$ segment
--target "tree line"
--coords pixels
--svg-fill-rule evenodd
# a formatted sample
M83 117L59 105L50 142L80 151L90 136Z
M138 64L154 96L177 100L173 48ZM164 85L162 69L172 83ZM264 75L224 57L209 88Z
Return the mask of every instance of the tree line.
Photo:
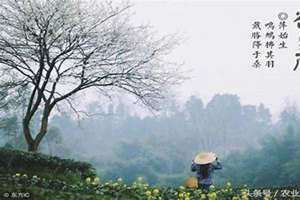
M234 175L234 165L230 165L232 159L238 155L243 155L239 160L248 159L246 155L240 152L248 152L249 148L258 149L264 148L262 141L280 137L287 131L281 123L289 123L293 119L288 116L291 111L287 110L282 113L282 118L277 122L272 122L270 111L263 104L257 105L241 105L238 95L226 94L217 94L206 105L199 97L193 96L188 99L184 105L180 105L172 99L158 115L151 115L143 116L131 113L130 107L122 103L112 103L105 107L100 103L94 103L89 106L91 110L102 114L78 120L69 113L55 115L50 121L49 133L42 144L41 149L44 153L83 160L93 163L102 177L107 180L122 177L129 182L142 175L152 184L180 185L190 173L189 169L192 158L198 151L215 151L225 163L224 172L216 179L218 183L222 183L226 180L233 180L234 176L225 176L229 174ZM7 146L26 148L25 142L20 142L23 138L20 127L14 131L6 129L6 133L17 133L16 136L2 137L6 139ZM32 129L38 129L38 125L32 123ZM232 162L242 169L240 162ZM18 114L10 116L18 119ZM249 179L246 179L242 181L249 183ZM5 129L1 128L3 136Z

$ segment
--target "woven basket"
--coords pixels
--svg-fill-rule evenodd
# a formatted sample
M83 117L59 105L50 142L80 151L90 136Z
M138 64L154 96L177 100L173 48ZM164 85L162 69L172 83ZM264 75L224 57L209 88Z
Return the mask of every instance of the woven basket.
M191 176L187 178L185 182L185 187L190 188L198 188L198 181L196 177L192 176Z

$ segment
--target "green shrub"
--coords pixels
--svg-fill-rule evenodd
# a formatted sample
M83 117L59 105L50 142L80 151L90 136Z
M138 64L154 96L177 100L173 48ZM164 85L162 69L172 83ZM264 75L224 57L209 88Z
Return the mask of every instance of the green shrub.
M78 175L81 179L85 179L87 177L91 177L96 176L95 170L92 165L88 163L75 161L70 159L62 159L58 157L48 156L43 154L37 153L26 152L22 151L3 148L0 148L0 172L11 173L18 173L20 172L34 175L37 174L53 174L57 176L67 176L68 174L73 175Z
M126 184L120 177L116 181L102 182L95 174L94 170L90 164L52 157L40 154L4 149L0 149L0 199L6 194L11 195L15 193L29 193L33 199L44 200L62 200L66 199L71 200L101 200L99 199L108 200L112 199L119 200L133 199L142 200L236 200L244 200L259 199L263 200L278 199L299 199L300 197L298 186L270 188L249 188L245 186L239 188L235 188L229 183L220 188L212 186L209 191L198 189L190 189L182 186L178 187L160 187L150 186L141 176L131 184ZM77 177L78 172L81 176L80 179L75 181L70 181L69 176ZM288 196L282 196L282 194L288 194ZM14 198L5 198L9 200ZM16 173L12 174L13 170ZM27 171L31 173L24 173Z
M107 199L124 200L128 199L147 200L248 200L257 199L261 200L282 199L299 199L300 195L292 192L297 190L297 187L273 188L247 188L247 186L239 188L232 188L231 184L227 183L224 187L220 188L212 186L209 191L198 189L189 189L182 186L178 187L151 187L141 177L130 185L126 185L121 179L104 183L97 182L95 185L90 177L86 180L72 185L54 179L50 180L38 177L31 177L20 174L17 174L10 177L6 177L6 182L0 182L0 195L6 193L10 193L10 194L18 192L29 193L35 199L43 200L54 199L58 200L69 199L79 200L92 199L90 200ZM282 196L283 193L288 194L286 191L290 192L288 196Z

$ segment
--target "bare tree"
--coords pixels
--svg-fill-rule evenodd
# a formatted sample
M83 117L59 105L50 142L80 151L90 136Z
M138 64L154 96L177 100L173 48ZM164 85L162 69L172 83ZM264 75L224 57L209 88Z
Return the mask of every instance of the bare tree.
M126 3L119 3L115 6L112 2L104 1L97 1L93 2L77 0L0 0L0 69L3 74L0 79L10 87L26 86L30 88L30 96L26 105L26 109L23 120L23 132L28 145L28 151L37 151L40 143L47 133L49 117L54 108L62 102L71 102L70 97L84 90L95 88L103 94L107 94L111 91L124 91L135 96L140 102L152 108L157 108L158 104L170 86L176 83L181 79L178 75L177 68L164 60L165 56L177 45L177 41L173 36L156 37L148 26L135 26L130 23L130 5ZM41 124L38 133L34 134L30 128L30 124L37 110L42 110Z

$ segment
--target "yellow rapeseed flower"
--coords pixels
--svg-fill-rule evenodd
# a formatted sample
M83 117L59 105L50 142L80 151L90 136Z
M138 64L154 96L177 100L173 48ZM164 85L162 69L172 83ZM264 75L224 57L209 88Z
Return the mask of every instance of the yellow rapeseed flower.
M111 184L113 185L111 186L116 187L120 184L116 182L116 183Z
M158 195L159 194L159 190L158 189L154 189L153 192L154 195Z
M249 199L248 195L242 195L242 200L249 200Z
M100 178L99 177L95 177L94 180L95 183L99 183L100 182Z
M151 196L152 192L151 194L151 191L147 190L149 191L147 191L144 193L148 196Z
M117 180L118 182L122 182L124 180L122 178L118 178Z
M214 192L210 193L208 195L209 200L216 200L217 198L217 194Z
M91 178L89 177L88 177L84 180L88 183L92 182L91 181Z

